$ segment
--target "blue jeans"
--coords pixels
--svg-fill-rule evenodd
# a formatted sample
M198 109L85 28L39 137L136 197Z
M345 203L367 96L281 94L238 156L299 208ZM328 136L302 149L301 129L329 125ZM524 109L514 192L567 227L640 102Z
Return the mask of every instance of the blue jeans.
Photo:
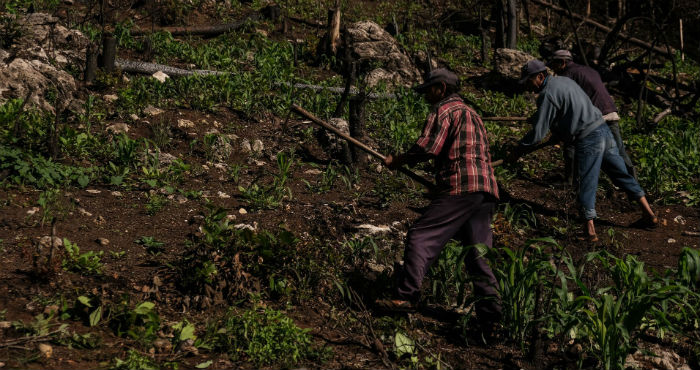
M596 193L601 169L608 175L614 184L623 190L633 199L639 199L646 194L632 175L628 173L625 162L619 151L614 138L607 124L602 124L587 136L575 142L577 164L579 176L579 187L578 198L583 210L583 216L587 221L597 217L595 209Z

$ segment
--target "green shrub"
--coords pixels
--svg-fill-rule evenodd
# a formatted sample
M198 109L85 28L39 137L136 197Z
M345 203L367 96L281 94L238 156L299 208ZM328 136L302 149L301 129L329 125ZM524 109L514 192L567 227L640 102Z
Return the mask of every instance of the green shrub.
M62 265L65 270L79 273L85 275L97 275L102 274L102 270L103 266L101 262L101 257L104 252L102 251L97 252L93 251L89 251L84 253L80 253L80 250L77 244L70 242L68 239L64 238L63 243L67 256L62 260Z
M315 353L312 347L311 337L309 333L310 329L301 329L288 317L282 312L267 308L253 308L246 311L241 315L231 310L220 319L209 325L206 336L210 339L208 344L214 351L226 353L233 359L248 359L257 366L270 365L280 365L286 367L291 367L303 360L312 357Z

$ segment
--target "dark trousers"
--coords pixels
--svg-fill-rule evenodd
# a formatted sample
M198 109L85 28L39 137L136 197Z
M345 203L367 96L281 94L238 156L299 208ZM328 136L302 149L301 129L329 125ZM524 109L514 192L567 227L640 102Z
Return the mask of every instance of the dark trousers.
M433 200L423 215L413 224L408 233L405 247L403 271L398 274L397 283L397 296L401 299L414 301L418 299L423 278L446 244L451 239L455 239L467 246L482 243L492 248L492 237L491 222L495 206L495 199L487 193L473 193L465 195L442 196ZM475 304L477 316L490 320L497 320L501 314L501 308L498 297L497 282L492 271L484 258L480 256L476 248L472 248L466 258L467 271L474 280L474 295L485 298Z
M636 180L636 170L630 158L625 149L624 143L621 136L621 133L618 121L606 121L616 143L620 155L623 159L628 173L632 175ZM569 144L564 147L565 173L566 179L570 186L576 182L578 176L576 163L575 160L575 145Z

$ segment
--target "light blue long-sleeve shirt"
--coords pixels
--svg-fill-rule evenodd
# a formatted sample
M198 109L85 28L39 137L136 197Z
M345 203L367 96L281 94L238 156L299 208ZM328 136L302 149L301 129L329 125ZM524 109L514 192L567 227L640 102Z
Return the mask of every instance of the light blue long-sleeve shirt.
M532 146L543 140L550 130L566 143L570 143L584 137L605 122L599 109L594 106L590 99L576 82L567 77L547 76L543 83L544 85L537 99L538 110L532 118L533 127L523 138L520 142L520 146L527 147Z

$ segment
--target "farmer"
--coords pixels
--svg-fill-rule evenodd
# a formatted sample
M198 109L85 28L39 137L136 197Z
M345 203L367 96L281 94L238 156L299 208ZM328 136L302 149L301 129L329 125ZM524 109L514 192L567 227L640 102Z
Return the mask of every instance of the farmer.
M604 119L609 127L621 156L624 160L627 171L635 177L636 172L630 158L627 154L622 139L619 124L620 119L614 101L604 85L598 72L592 68L587 66L577 64L573 62L571 53L567 50L557 50L553 54L548 65L557 75L571 78L581 87L591 100L594 106L600 110ZM573 164L575 150L573 146L566 146L564 152L566 173L569 184L572 184L575 172Z
M658 220L648 204L643 190L633 176L628 173L611 132L599 109L594 106L584 91L572 80L568 78L548 75L545 65L540 60L531 60L522 67L520 84L526 84L527 89L538 93L537 102L537 110L531 120L533 127L520 141L518 146L508 155L507 162L514 162L521 156L533 150L536 144L543 140L550 130L561 140L575 148L575 159L579 175L578 184L578 200L581 205L587 234L590 241L598 241L593 220L597 217L595 208L596 192L601 168L606 172L615 185L627 192L631 198L639 201L643 214L642 218L634 225L644 228L652 228L658 226Z
M436 171L436 189L434 198L420 218L413 224L408 232L405 247L403 269L397 272L397 285L394 299L376 301L384 309L412 309L417 301L423 278L448 241L453 238L465 245L483 244L492 247L491 221L498 195L498 188L491 163L487 134L480 116L458 96L458 77L446 69L436 69L428 74L424 83L415 88L432 106L421 135L416 142L406 153L399 155L387 155L385 165L393 170L405 164L412 165L433 159ZM482 298L475 306L477 315L482 324L495 323L500 320L501 310L495 278L485 259L480 256L476 248L472 248L467 257L467 271L475 279L474 294Z

